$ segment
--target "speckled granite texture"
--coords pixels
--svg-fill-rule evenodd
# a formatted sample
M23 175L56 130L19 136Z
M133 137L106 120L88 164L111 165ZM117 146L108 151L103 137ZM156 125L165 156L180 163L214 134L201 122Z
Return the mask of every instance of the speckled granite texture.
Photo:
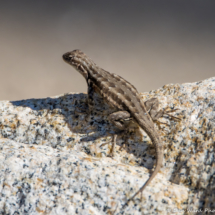
M91 115L87 115L86 94L79 94L71 93L50 98L15 101L0 101L0 214L4 215L69 214L93 214L198 214L215 214L215 134L215 77L197 83L177 84L169 84L160 89L142 94L143 100L153 97L158 97L160 104L160 108L179 108L174 115L181 118L179 122L171 120L167 117L160 120L166 124L156 124L162 138L164 146L164 163L160 172L143 193L142 200L140 195L123 210L121 209L126 200L130 197L143 185L150 175L156 160L155 150L150 140L144 132L138 129L127 135L119 134L114 159L107 157L111 148L111 143L100 147L100 145L111 140L113 134L119 131L107 121L107 115L114 111L97 96L95 108ZM122 143L127 140L126 148L119 150Z

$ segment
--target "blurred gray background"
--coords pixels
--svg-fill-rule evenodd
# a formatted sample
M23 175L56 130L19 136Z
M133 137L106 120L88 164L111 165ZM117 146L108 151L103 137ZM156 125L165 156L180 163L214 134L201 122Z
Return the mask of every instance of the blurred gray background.
M41 0L33 1L25 0L0 0L0 100L13 100L48 97L68 92L86 92L87 88L84 78L62 60L62 53L76 49L80 49L90 56L97 64L106 70L118 74L131 82L141 92L156 89L168 83L175 83L194 82L215 76L215 0L177 0L173 1L159 0L74 0L67 1Z

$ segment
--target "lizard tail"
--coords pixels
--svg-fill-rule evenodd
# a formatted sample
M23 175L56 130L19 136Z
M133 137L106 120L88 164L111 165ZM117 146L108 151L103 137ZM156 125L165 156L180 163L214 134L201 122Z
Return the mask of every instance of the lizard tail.
M159 171L162 165L163 159L163 147L160 139L159 136L153 127L152 128L140 125L143 123L140 121L138 122L141 127L145 129L144 130L150 138L155 147L156 151L156 166L154 171L150 177L142 187L129 199L127 201L124 205L123 208L128 204L128 202L132 200L140 193L146 188L156 175Z

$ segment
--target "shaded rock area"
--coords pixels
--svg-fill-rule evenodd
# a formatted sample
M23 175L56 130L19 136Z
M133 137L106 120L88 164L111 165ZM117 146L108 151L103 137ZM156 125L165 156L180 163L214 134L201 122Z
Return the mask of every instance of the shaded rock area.
M141 94L143 101L156 96L159 100L160 108L179 109L172 115L181 118L180 122L167 117L159 119L165 124L158 123L154 125L158 130L164 145L164 160L162 169L141 195L139 195L122 210L124 204L146 181L153 171L156 159L155 149L149 138L141 128L127 134L123 134L107 121L107 115L115 111L96 94L94 111L88 112L86 100L88 95L84 94L71 93L54 97L41 99L31 99L19 101L0 101L0 214L16 215L21 214L84 214L211 214L215 213L215 104L215 77L200 82L181 84L169 84L157 90ZM118 134L115 154L114 158L108 157L111 149L111 144L101 145L111 141L114 133ZM122 143L126 143L125 147L119 150Z

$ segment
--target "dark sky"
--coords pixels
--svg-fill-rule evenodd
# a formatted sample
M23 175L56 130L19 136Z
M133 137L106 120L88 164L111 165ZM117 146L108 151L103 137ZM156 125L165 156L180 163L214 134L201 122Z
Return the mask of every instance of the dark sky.
M0 0L0 72L1 76L0 85L0 100L14 100L52 96L68 92L86 92L87 87L83 77L62 61L62 53L76 49L80 49L90 56L98 65L107 70L120 75L132 83L141 92L152 90L169 83L179 83L199 81L215 75L215 0L191 0L187 1L179 0L149 0L114 0L73 0L67 1L63 0L55 1L51 0L23 1Z

